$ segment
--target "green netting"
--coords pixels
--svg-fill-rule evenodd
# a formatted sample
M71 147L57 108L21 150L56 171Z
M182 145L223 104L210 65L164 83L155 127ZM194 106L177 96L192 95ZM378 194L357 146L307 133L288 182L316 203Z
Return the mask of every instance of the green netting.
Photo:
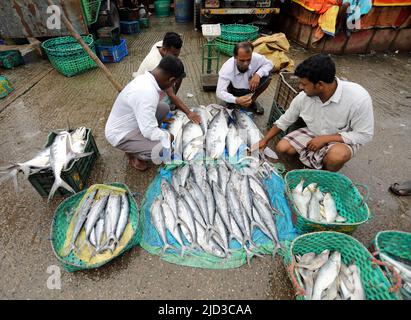
M67 36L65 37L60 37L47 40L41 44L54 68L64 75L70 77L98 66L96 64L74 37ZM94 40L92 35L82 36L82 37L85 42L95 54Z
M259 29L257 26L242 24L221 24L221 39L229 41L239 42L246 41L250 40L251 41L255 40L258 36Z
M85 20L88 25L95 23L97 21L99 14L102 1L103 0L81 0L81 2L83 9L84 16Z
M294 170L287 173L285 177L287 198L292 209L297 218L296 228L300 234L317 231L324 231L331 230L351 234L360 225L368 221L370 214L369 209L363 198L357 188L350 179L339 173L320 170L303 169L301 170ZM311 183L317 183L321 191L325 193L330 192L336 204L337 210L340 215L348 219L346 223L322 223L308 219L302 216L297 208L294 204L292 196L292 191L303 178L304 180L304 187Z
M342 261L345 265L355 263L359 269L367 300L397 300L398 296L394 293L389 292L391 286L389 281L384 275L380 267L372 263L373 256L370 253L359 241L348 235L336 232L329 231L327 232L318 232L307 234L300 236L293 241L286 244L282 254L291 279L295 288L298 292L298 286L303 289L303 284L293 265L295 262L294 255L302 255L312 251L319 255L323 250L338 251L341 253ZM301 294L297 294L297 300L305 300L305 297ZM293 278L297 280L297 285L293 279Z
M51 229L51 243L54 253L65 269L70 272L79 270L96 268L111 261L126 251L139 244L141 238L141 234L139 226L139 211L136 203L127 186L121 183L112 183L108 185L125 189L127 192L130 208L129 220L134 231L134 234L129 242L117 256L114 256L110 259L98 264L88 265L84 261L80 260L72 251L68 256L60 256L66 239L66 235L75 211L87 190L78 193L62 202L55 211Z
M182 258L180 255L180 246L167 230L168 242L179 249L173 251L169 250L162 256L162 260L177 264L194 267L214 269L224 269L240 267L247 262L245 250L241 248L239 243L235 240L230 241L230 249L233 249L233 255L226 259L222 259L199 250L187 250ZM175 164L171 164L159 170L159 173L148 188L144 199L141 205L141 214L142 239L140 245L151 254L160 255L163 244L157 232L151 222L150 209L154 199L161 194L161 180L164 179L171 183L172 171L178 166ZM284 196L284 182L282 178L274 173L270 178L264 179L264 183L268 192L272 205L284 214L280 216L275 216L278 234L280 241L291 240L297 236L296 231L291 220L291 213ZM253 240L259 248L258 254L271 254L274 249L274 245L270 239L262 233L259 229L255 229L253 236Z
M411 260L411 233L401 231L393 230L385 230L387 231L382 231L377 234L373 242L374 247L373 249L378 253L380 252L389 255L393 255L399 257L403 259ZM400 291L402 295L405 299L411 300L411 294L402 288L401 287ZM394 285L395 281L393 276L390 271L386 268L383 269L391 276L389 278L391 283ZM387 262L384 258L377 254L378 259L384 262Z

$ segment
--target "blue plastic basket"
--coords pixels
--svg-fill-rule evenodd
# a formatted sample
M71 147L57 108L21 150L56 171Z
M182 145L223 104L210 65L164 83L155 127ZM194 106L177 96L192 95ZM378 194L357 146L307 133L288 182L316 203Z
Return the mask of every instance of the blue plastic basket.
M120 29L122 34L135 34L140 32L140 25L139 21L120 21Z
M121 41L119 45L112 45L100 44L98 40L96 43L96 50L101 61L105 63L115 63L121 61L124 57L128 55L127 44L126 46L126 41L125 39L121 39Z

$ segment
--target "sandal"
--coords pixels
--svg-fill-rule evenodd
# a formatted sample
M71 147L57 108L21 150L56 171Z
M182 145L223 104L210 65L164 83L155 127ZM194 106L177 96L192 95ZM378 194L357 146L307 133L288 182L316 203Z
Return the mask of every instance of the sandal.
M411 180L400 183L402 184L396 183L392 184L389 188L389 192L390 191L396 195L400 196L404 196L411 195Z

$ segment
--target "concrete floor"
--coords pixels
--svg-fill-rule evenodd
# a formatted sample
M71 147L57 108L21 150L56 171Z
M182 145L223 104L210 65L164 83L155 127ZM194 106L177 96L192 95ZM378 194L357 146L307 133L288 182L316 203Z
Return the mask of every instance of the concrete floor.
M293 291L280 258L253 258L251 268L246 266L236 269L222 271L190 268L167 263L137 247L105 266L91 271L68 273L61 268L61 289L47 289L48 267L60 264L52 252L49 240L50 226L54 211L63 199L56 199L48 203L40 197L28 182L20 178L21 193L15 194L11 183L2 184L0 202L0 298L7 299L269 299L293 299ZM37 61L4 73L15 84L16 92L0 102L0 166L9 162L30 159L44 143L48 133L54 129L69 126L86 126L91 128L101 153L88 183L124 182L133 191L144 192L156 173L156 167L143 174L131 169L122 153L112 148L104 139L104 126L117 93L100 70L96 69L72 78L66 78L53 69L47 61ZM370 191L369 205L374 217L352 235L367 246L378 231L392 229L411 231L411 197L395 197L386 190L391 183L411 178L411 55L376 54L334 57L339 76L363 85L370 93L374 100L375 136L373 142L363 147L355 158L341 171L355 182L366 184ZM184 45L181 55L188 76L183 82L179 95L189 105L216 103L215 93L204 93L198 80L201 73L200 46L203 42L201 34L194 31L191 24L177 24L170 18L152 18L150 28L137 35L126 36L129 54L121 63L106 65L122 84L127 84L154 42L161 40L166 31L172 30L183 34ZM277 75L260 100L266 109L265 115L256 120L264 130L276 86ZM290 54L296 65L311 54L292 43ZM195 94L193 98L187 98L187 93Z

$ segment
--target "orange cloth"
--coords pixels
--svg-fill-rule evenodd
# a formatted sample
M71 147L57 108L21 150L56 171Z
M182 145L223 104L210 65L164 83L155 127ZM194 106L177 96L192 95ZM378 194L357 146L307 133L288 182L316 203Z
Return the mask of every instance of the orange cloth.
M411 0L374 0L373 3L374 6L407 6L411 5Z
M325 0L321 1L317 0L292 0L292 1L297 3L304 7L305 8L311 11L315 11L317 13L322 14L326 12L327 10L333 6L339 6L339 2L341 2L342 1L332 0ZM409 1L411 0L406 0Z

